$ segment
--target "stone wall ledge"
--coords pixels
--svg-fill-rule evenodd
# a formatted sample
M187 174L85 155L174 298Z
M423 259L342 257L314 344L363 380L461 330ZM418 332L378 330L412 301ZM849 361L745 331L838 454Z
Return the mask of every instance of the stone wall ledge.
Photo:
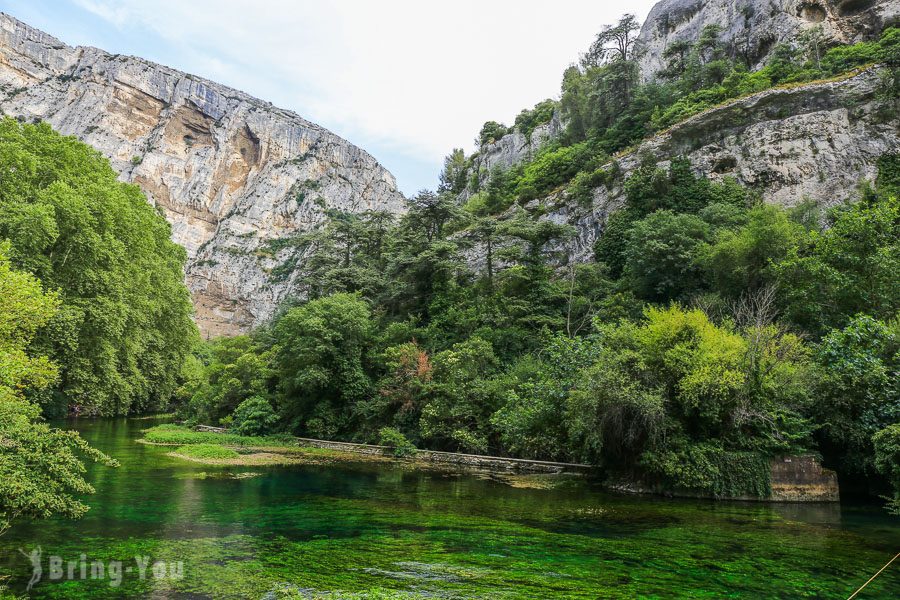
M612 490L625 493L637 494L660 495L669 497L764 502L783 503L823 503L840 502L839 489L836 473L822 467L817 457L809 455L792 455L773 458L770 463L771 475L771 491L768 497L761 497L745 495L716 497L708 493L689 490L666 490L652 484L640 481L619 481L608 483L607 487Z
M450 465L468 469L473 469L504 473L555 474L565 473L587 475L593 474L597 471L591 465L581 464L511 458L425 450L417 450L415 455L404 460L410 460L444 466ZM303 438L297 438L298 445L371 455L393 456L393 447Z

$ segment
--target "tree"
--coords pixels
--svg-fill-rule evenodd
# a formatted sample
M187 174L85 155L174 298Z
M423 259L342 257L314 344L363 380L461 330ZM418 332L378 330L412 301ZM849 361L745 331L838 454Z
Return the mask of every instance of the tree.
M265 435L271 433L278 420L270 402L266 399L258 396L253 396L240 403L233 413L232 430L239 435L250 436Z
M467 232L467 238L473 243L478 245L484 252L484 261L485 265L484 278L488 295L492 295L494 291L495 261L494 257L495 247L504 237L502 224L497 218L491 215L475 217L474 222Z
M409 210L401 219L388 244L385 272L389 284L386 289L384 302L388 310L394 315L411 313L428 321L428 308L438 291L446 288L461 268L461 260L457 243L446 238L444 234L451 224L463 218L463 214L455 199L447 194L437 195L428 191L422 191L409 202Z
M454 195L458 195L463 192L466 187L469 164L462 148L454 148L450 154L444 160L444 166L440 178L439 193L448 192Z
M432 380L433 368L430 356L417 342L412 341L387 347L377 361L383 366L385 373L377 384L377 392L370 397L357 402L354 409L364 433L373 434L378 424L389 423L400 432L416 441L420 438L419 431L419 421L427 387Z
M479 136L476 140L476 144L482 146L489 143L492 143L500 139L509 133L509 129L504 125L495 121L487 121L480 131Z
M507 383L502 407L491 416L491 424L497 430L504 450L518 456L551 460L568 460L571 456L565 417L566 399L581 370L589 366L596 358L599 346L593 338L573 338L561 335L555 335L542 345L540 351L523 357L514 363L505 376Z
M746 215L747 223L738 230L723 229L718 232L715 241L703 253L700 260L715 290L726 297L736 297L748 291L753 292L775 281L774 265L785 259L796 247L806 233L801 226L791 221L787 212L775 206L762 205L753 208Z
M784 260L775 265L774 271L781 293L781 306L787 318L809 332L821 335L829 328L844 327L853 315L862 313L881 320L891 319L900 309L900 287L896 283L896 273L900 272L900 199L890 197L858 202L837 208L833 214L831 226L822 232L813 231L806 235Z
M721 26L715 24L711 24L705 26L701 31L695 47L695 51L699 59L702 64L707 64L721 58L723 50L720 40L720 35L722 30Z
M279 408L283 419L292 430L326 438L332 437L348 428L352 405L368 397L372 390L372 383L364 364L364 358L373 334L370 306L357 295L341 293L310 301L288 311L274 325L275 356L274 360L279 379Z
M633 51L637 33L640 29L640 25L635 16L631 14L624 14L616 25L607 25L603 27L587 52L582 59L582 64L586 66L595 66L618 61L628 61L633 59Z
M117 462L90 446L75 432L52 428L41 422L40 407L28 400L28 396L53 384L58 374L57 367L45 356L30 356L29 347L37 330L51 321L58 307L57 295L43 293L39 281L29 274L12 269L8 258L9 244L4 242L0 246L0 536L16 518L48 518L55 515L76 519L90 508L78 496L93 493L93 488L84 478L85 469L81 457L111 466L117 466Z
M275 390L275 371L273 367L273 352L259 346L255 340L247 336L237 336L214 341L205 348L207 356L202 357L203 373L192 383L187 384L181 395L187 398L187 403L179 409L178 415L183 419L204 424L213 424L232 414L241 403L248 399L256 397L269 398Z
M297 279L302 298L316 298L342 292L360 292L365 298L374 299L383 293L387 284L384 275L386 263L385 251L393 222L393 215L383 211L370 211L356 213L329 209L326 213L327 218L317 230L299 237L293 241L305 254L303 275Z
M688 58L694 47L690 41L684 40L674 40L668 45L663 53L663 58L666 62L666 67L660 74L661 77L671 80L677 80L684 74L687 68Z
M112 415L163 408L176 388L180 367L198 334L191 320L192 305L182 277L186 252L170 240L170 227L135 185L120 183L105 157L73 138L60 136L45 124L21 124L7 117L0 124L0 237L11 240L10 261L39 278L47 289L57 290L61 306L51 322L36 335L35 348L61 366L57 382L38 394L48 413L65 414L67 407L77 407L90 414Z
M428 387L427 400L422 410L421 427L423 438L442 448L472 452L485 453L489 450L489 417L499 407L501 391L493 378L497 371L499 364L490 343L478 337L473 337L435 355L433 361L433 380Z
M637 296L646 300L663 302L679 298L684 298L698 291L702 284L702 271L699 260L710 237L710 227L699 217L662 210L634 223L630 228L624 252L624 276Z
M853 478L871 477L875 473L874 452L872 438L876 432L893 423L900 421L900 385L897 378L900 367L900 321L896 318L889 323L882 322L866 315L856 315L845 328L830 331L823 339L816 353L820 374L816 385L818 399L812 416L819 425L820 445L828 463L835 466L841 474Z

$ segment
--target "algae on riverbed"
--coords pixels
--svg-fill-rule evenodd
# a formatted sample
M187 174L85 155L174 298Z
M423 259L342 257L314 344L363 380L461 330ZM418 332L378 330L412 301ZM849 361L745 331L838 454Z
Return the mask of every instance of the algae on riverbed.
M799 597L846 598L900 547L899 523L875 507L725 503L609 495L578 483L555 489L515 489L492 478L399 468L398 463L345 463L247 469L256 477L233 479L241 467L202 465L166 456L174 448L133 443L143 425L125 420L77 421L85 439L122 461L122 469L89 473L97 488L89 514L80 522L56 521L15 528L0 540L0 571L12 575L14 590L22 591L32 571L15 549L41 546L47 556L132 561L135 556L183 563L183 579L161 580L126 577L117 589L104 580L42 581L32 592L42 598L117 598L125 596L244 598L630 598L716 598ZM867 588L868 598L892 598L900 583L900 570L888 570Z

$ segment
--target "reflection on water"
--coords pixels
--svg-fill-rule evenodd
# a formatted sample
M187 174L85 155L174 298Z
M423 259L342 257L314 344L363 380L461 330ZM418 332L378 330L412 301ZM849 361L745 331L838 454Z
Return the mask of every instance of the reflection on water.
M0 540L0 564L17 590L23 590L32 572L16 549L41 546L45 555L130 563L136 555L184 563L183 580L144 578L126 574L119 588L101 580L41 581L31 593L39 597L261 597L282 592L393 590L438 597L542 598L555 597L800 597L845 598L900 549L900 522L874 507L850 507L835 505L724 503L608 495L585 484L555 491L515 489L485 478L416 472L382 465L216 468L165 457L166 449L133 442L150 421L121 419L73 422L90 442L122 461L119 469L92 467L89 475L98 492L88 500L93 509L83 520L18 525ZM888 570L867 589L867 598L892 598L900 596L900 570Z

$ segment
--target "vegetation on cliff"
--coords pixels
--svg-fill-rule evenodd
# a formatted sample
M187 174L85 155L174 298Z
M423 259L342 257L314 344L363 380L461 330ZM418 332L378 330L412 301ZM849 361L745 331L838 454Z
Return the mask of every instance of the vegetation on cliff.
M632 35L639 25L627 16L615 27L604 30L578 64L570 66L563 75L560 98L553 111L547 101L521 113L512 129L493 121L486 123L477 141L482 147L515 129L529 136L536 126L551 120L555 111L566 125L561 136L542 146L532 160L506 171L476 172L471 179L451 178L449 188L457 194L465 190L483 197L492 193L490 186L503 188L504 202L492 202L489 212L501 212L513 202L531 200L566 185L577 200L587 189L603 184L611 174L602 168L619 152L690 117L734 99L781 86L790 86L839 76L860 67L876 63L888 65L881 91L886 119L897 114L897 99L900 86L900 29L888 28L877 41L825 48L820 34L814 28L794 45L783 44L774 49L767 65L753 72L745 57L728 53L715 26L704 29L695 43L679 42L669 47L665 55L668 65L653 81L641 82ZM447 166L462 164L468 169L478 165L477 154L469 157L453 155Z

